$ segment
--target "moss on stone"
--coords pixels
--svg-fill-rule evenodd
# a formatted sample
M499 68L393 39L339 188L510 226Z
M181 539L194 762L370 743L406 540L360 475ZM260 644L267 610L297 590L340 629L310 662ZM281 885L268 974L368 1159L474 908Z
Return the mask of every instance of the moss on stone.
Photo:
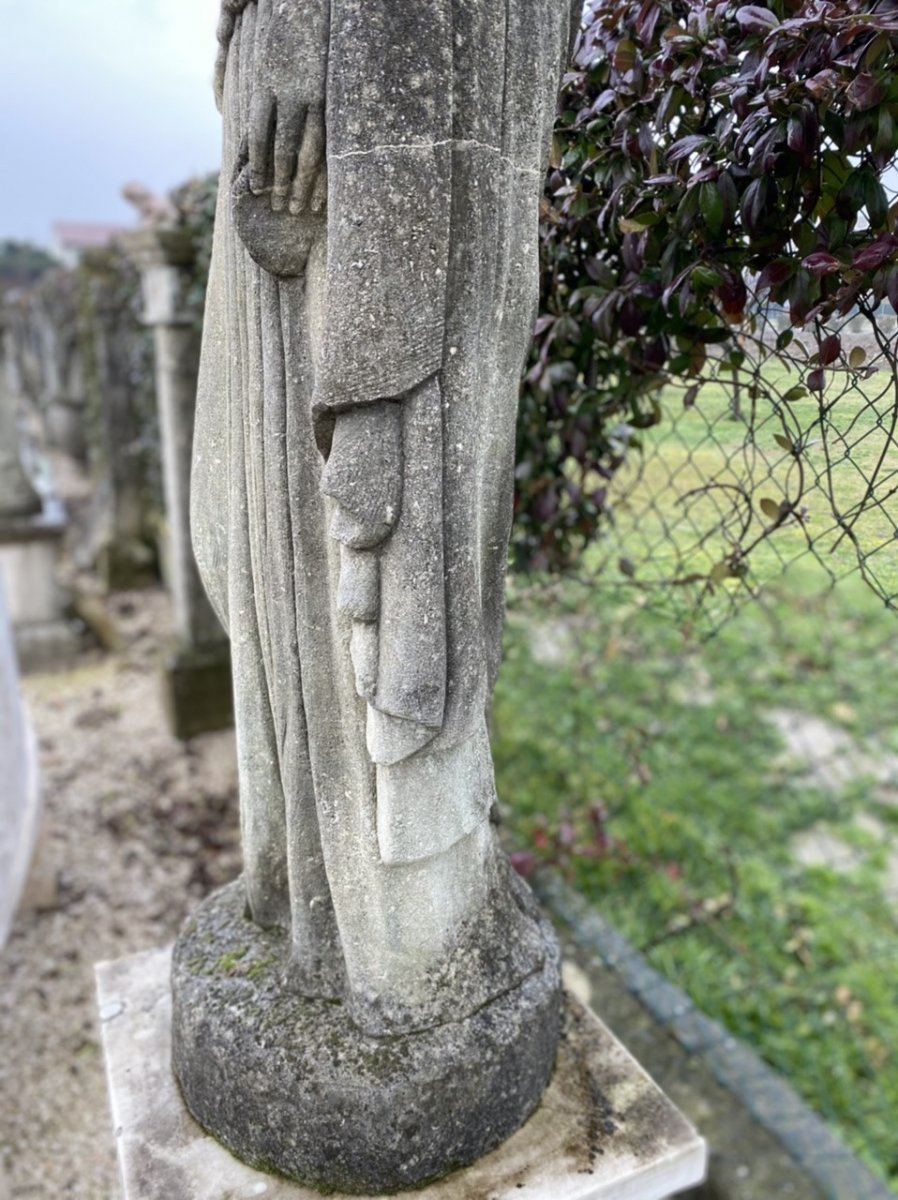
M270 967L276 964L278 957L272 954L261 959L254 963L247 971L247 978L254 981L260 979Z
M226 952L218 959L217 966L217 970L221 973L232 975L238 973L238 969L239 965L249 952L249 947L245 946L235 950Z

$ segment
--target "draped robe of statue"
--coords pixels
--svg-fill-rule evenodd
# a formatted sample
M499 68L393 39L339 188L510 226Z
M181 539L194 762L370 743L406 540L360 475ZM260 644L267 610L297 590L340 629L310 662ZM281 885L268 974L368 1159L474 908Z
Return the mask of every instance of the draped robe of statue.
M224 0L220 81L225 143L198 399L192 504L195 547L206 586L232 642L248 913L259 924L292 932L292 983L306 995L345 996L360 1027L375 1034L425 1028L464 1017L540 968L544 948L524 897L499 850L489 817L496 794L485 717L500 657L519 381L532 330L538 287L538 211L557 90L571 35L571 0L425 0L331 0L326 97L327 213L295 217L248 193L245 149L258 43L256 0ZM388 538L373 548L354 541L341 510L391 508L398 472L402 503ZM391 421L399 423L399 459L381 434ZM369 424L340 420L368 408Z

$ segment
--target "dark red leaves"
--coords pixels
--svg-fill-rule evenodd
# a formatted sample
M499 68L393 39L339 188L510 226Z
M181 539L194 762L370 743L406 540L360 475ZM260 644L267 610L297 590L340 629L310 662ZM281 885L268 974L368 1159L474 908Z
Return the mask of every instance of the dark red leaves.
M662 5L655 0L645 0L636 19L636 31L641 42L645 45L651 44L654 38L658 23L662 14Z
M892 234L888 234L879 238L871 244L858 250L852 261L852 265L855 269L867 272L876 271L894 256L898 250L898 237Z
M623 75L635 69L638 58L638 51L635 43L628 39L619 42L612 59L615 70Z
M813 109L804 107L789 117L787 125L787 144L789 148L806 162L814 158L819 145L820 124L817 112Z
M833 363L840 357L842 349L841 339L838 335L834 334L824 339L820 344L818 353L821 366L827 366Z
M724 312L729 316L741 315L744 311L748 296L746 285L742 277L730 272L724 284L716 290Z
M766 8L753 5L739 5L736 11L736 20L741 29L747 33L767 33L779 26L779 21L775 14Z
M820 276L836 273L841 269L841 264L833 255L823 251L817 251L805 257L802 262L803 267L813 275Z
M634 336L640 332L644 322L642 311L638 303L632 297L627 297L621 306L618 316L618 321L621 332L626 336Z
M766 265L759 275L756 288L759 293L780 287L790 279L795 270L794 260L778 259Z
M775 201L776 188L772 179L767 176L751 181L744 193L741 206L741 216L746 232L753 238L758 238L766 232L766 219L768 210Z
M689 135L675 142L667 152L666 156L668 161L672 163L685 160L707 146L709 139L702 135Z
M866 72L859 75L849 84L846 94L847 100L861 113L874 107L882 102L886 94L885 79L876 77Z

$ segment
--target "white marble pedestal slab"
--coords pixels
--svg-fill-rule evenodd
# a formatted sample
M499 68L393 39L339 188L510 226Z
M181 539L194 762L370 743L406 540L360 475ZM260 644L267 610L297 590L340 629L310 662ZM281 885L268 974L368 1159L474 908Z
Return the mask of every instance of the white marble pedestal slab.
M555 1075L541 1105L527 1124L503 1145L471 1167L409 1195L420 1200L661 1200L702 1181L706 1167L706 1144L626 1050L588 1009L571 999ZM279 1178L261 1174L236 1160L193 1121L184 1106L170 1067L170 949L160 949L96 967L101 1020L113 1118L126 1200L318 1200L319 1193Z

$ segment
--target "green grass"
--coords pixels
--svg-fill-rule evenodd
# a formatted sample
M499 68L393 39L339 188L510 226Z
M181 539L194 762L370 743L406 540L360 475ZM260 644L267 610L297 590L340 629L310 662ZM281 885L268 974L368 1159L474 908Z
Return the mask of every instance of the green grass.
M754 431L749 437L746 422L730 418L730 385L727 373L704 384L692 409L682 408L681 391L672 388L661 397L665 420L642 436L645 455L640 475L625 467L610 491L616 514L616 531L587 555L587 568L610 556L609 578L620 578L615 561L624 556L634 564L639 582L679 578L691 572L708 572L730 554L735 542L748 549L749 585L772 578L812 542L817 555L836 578L854 570L861 555L881 595L898 598L898 542L893 541L898 513L898 495L889 495L898 482L898 450L892 442L891 424L896 404L892 377L882 370L865 379L832 369L824 397L809 396L781 407L781 418L762 397L753 416L751 402L743 387L743 411ZM868 480L878 475L875 494L884 504L867 503L852 529L853 537L837 537L832 510L848 515L864 500ZM804 511L804 522L790 520L772 530L760 501L790 501ZM764 380L782 395L801 380L775 361L764 368ZM745 589L745 582L733 578L718 585L716 600L704 597L710 609L720 608L727 595ZM796 456L777 438L801 449ZM750 503L738 490L748 488Z
M812 567L800 567L745 609L704 646L688 646L673 625L619 593L568 585L548 593L513 590L504 663L494 707L494 743L500 793L516 844L559 862L574 884L703 1009L756 1047L884 1178L898 1184L898 917L882 895L888 844L854 824L859 813L874 814L898 840L898 809L881 801L870 781L859 777L834 791L802 782L800 768L784 758L780 736L764 715L776 707L823 717L859 740L876 739L887 752L898 753L898 622L855 578L826 595ZM863 851L861 863L848 875L798 864L791 849L794 835L820 823ZM598 857L570 851L597 847L589 811L598 804L607 810Z

